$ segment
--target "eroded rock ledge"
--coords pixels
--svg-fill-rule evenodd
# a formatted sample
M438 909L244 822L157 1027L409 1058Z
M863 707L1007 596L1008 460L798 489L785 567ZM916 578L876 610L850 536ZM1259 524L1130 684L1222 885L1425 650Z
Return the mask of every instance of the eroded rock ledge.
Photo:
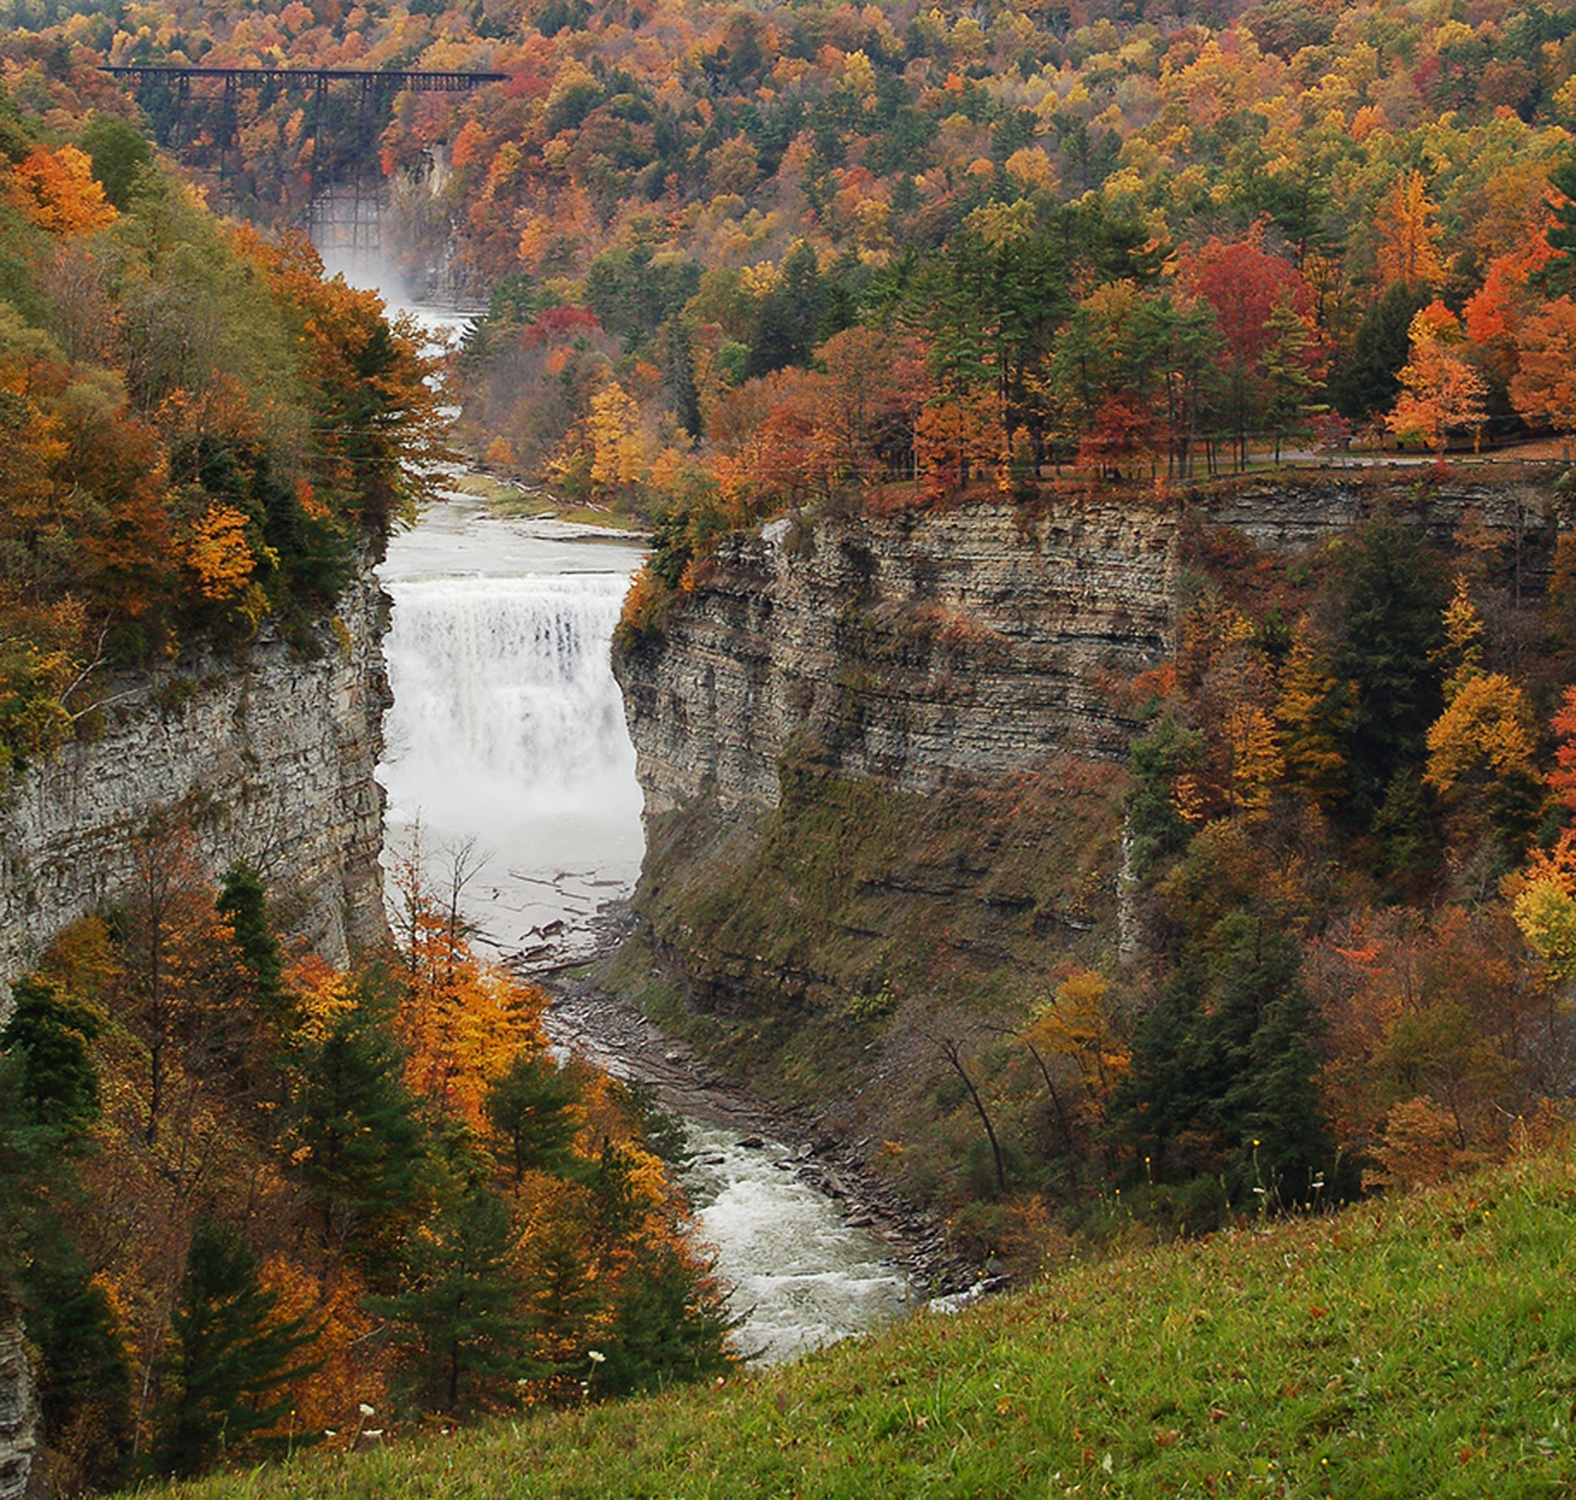
M268 883L290 933L330 959L342 961L352 943L375 940L383 930L381 890L382 795L373 774L382 749L382 718L390 699L381 650L388 603L369 570L340 597L338 612L315 631L308 650L268 632L239 657L197 656L115 686L97 737L68 746L52 761L27 769L0 798L0 981L16 977L63 925L112 901L126 888L133 869L133 837L159 816L188 825L207 871L215 880L237 858L252 863Z

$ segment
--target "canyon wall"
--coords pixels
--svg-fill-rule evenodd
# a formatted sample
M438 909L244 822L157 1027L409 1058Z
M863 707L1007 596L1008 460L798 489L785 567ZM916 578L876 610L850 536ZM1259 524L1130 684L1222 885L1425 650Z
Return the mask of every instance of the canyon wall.
M1203 487L1182 497L1100 492L1060 497L1029 507L987 503L891 516L771 523L762 535L726 537L663 624L622 651L616 661L649 817L711 799L728 811L777 806L783 755L808 750L827 772L914 792L1016 774L1064 754L1120 761L1135 725L1119 691L1123 682L1164 658L1172 636L1184 537L1202 529L1231 528L1268 553L1299 552L1329 539L1381 508L1421 526L1443 545L1470 512L1490 531L1513 537L1531 589L1548 573L1552 496L1543 475L1473 470L1439 482L1422 466L1361 467Z
M138 834L160 817L189 826L206 870L216 880L235 859L250 862L267 883L287 932L333 960L343 960L351 943L375 940L383 929L381 886L382 794L372 775L382 748L382 717L389 699L380 646L387 618L387 601L369 571L342 596L333 619L290 641L268 631L238 656L196 656L115 687L93 735L20 774L0 799L0 978L15 977L64 924L111 901L131 882Z
M1146 705L1140 674L1165 661L1203 558L1304 553L1381 510L1409 519L1445 546L1465 521L1482 524L1516 589L1534 597L1549 577L1557 498L1539 472L1413 466L1340 468L1298 477L1224 481L1177 496L1141 489L1054 493L1027 507L987 501L949 509L770 523L761 535L727 537L659 621L614 653L645 797L648 849L634 906L644 920L617 982L646 994L670 1022L710 1031L717 1055L821 1109L829 1129L880 1142L899 1094L926 1065L911 1051L940 1030L980 1041L1048 996L1069 966L1131 955L1144 919L1122 877L1122 821L1128 748ZM875 1030L864 1021L898 1014Z
M1129 727L1099 686L1107 675L1128 676L1160 658L1168 639L1173 558L1166 516L1145 508L1093 503L1032 520L1002 506L822 522L809 529L778 521L759 536L729 536L702 570L703 586L678 599L662 634L651 634L616 662L649 814L661 814L711 796L726 810L777 805L780 761L791 746L812 755L829 771L911 792L1024 770L1059 752L1113 756L1124 746Z

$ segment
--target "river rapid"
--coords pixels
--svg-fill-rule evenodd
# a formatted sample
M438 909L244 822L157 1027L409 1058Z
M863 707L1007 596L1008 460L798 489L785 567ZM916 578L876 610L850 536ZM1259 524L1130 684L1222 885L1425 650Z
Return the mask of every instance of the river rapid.
M454 492L391 542L379 576L394 605L385 651L395 701L385 724L387 751L378 775L386 790L391 888L403 863L419 858L429 884L443 890L461 874L461 909L496 955L542 965L572 962L595 951L606 906L631 893L643 853L640 793L609 652L621 602L642 551L617 535L541 519L492 516L476 498ZM807 1182L786 1145L746 1130L691 1119L686 1122L693 1157L684 1184L743 1323L736 1337L740 1350L763 1363L781 1360L858 1332L904 1309L905 1280L874 1235L847 1222L839 1204ZM619 1057L598 1056L619 1071Z

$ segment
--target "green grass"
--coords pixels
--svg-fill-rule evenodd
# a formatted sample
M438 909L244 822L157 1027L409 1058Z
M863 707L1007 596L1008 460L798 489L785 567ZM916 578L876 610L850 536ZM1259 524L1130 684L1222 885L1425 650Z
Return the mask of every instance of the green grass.
M354 1497L511 1500L515 1497L877 1497L1186 1496L1569 1496L1576 1492L1573 1404L1576 1386L1576 1170L1565 1150L1428 1195L1365 1204L1337 1216L1258 1226L1069 1270L1024 1293L952 1318L926 1316L761 1376L651 1399L488 1425L455 1437L352 1458L324 1457L171 1490L185 1500L339 1500Z

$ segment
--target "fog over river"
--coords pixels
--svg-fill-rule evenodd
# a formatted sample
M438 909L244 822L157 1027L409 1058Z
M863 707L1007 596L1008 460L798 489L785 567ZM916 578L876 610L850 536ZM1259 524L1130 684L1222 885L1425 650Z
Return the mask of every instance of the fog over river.
M410 853L417 831L429 880L444 886L455 850L470 850L462 906L486 945L505 956L534 950L558 960L590 951L595 939L590 924L600 905L632 891L643 850L640 792L608 650L623 596L642 551L624 539L548 520L492 517L475 497L454 493L391 541L380 576L395 605L385 650L395 702L386 722L387 757L378 774L388 794L387 831L391 865ZM738 1311L749 1315L737 1338L743 1350L771 1362L844 1337L902 1309L904 1284L873 1236L847 1226L835 1204L798 1178L782 1145L741 1146L736 1133L689 1121L695 1160L685 1182Z

